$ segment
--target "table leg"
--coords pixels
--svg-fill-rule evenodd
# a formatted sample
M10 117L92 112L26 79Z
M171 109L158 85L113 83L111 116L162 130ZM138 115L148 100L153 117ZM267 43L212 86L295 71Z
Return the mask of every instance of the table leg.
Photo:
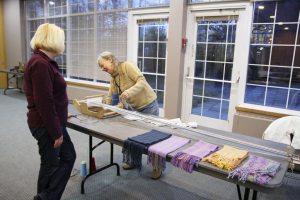
M257 198L257 192L258 191L254 190L253 189L252 200L256 200Z
M238 196L239 200L242 200L240 187L238 184L236 185L237 187Z
M4 95L6 95L6 91L8 90L9 86L9 76L10 75L6 74L6 79L7 85L5 89L4 90Z
M92 156L93 147L93 143L92 136L89 136L89 173L92 173L92 158L93 154Z
M250 190L249 188L245 188L244 199L244 200L248 200L249 196Z
M111 151L110 162L111 164L116 166L117 168L117 176L120 176L120 168L118 164L113 162L113 143L109 143L111 144Z
M92 136L89 136L89 170L89 174L82 180L81 185L81 194L84 194L85 192L84 186L85 182L88 178L89 177L112 166L116 166L117 168L117 176L120 176L120 168L118 164L113 162L113 145L114 144L110 143L111 144L110 148L111 152L110 159L110 164L107 165L92 172L92 152L95 148L99 146L106 141L102 141L94 147L93 146Z

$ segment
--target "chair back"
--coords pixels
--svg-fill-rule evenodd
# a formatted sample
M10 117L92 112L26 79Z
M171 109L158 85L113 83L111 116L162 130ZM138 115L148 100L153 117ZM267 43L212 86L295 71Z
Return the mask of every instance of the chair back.
M300 117L296 116L287 116L278 119L272 122L264 132L262 138L266 140L269 140L290 145L290 143L292 147L296 149L300 149Z

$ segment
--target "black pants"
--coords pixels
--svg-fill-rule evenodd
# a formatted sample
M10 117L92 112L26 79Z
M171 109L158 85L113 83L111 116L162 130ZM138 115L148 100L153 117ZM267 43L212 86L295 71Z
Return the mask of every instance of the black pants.
M62 127L63 137L63 141L62 145L58 148L53 148L54 141L49 135L45 128L35 128L30 130L33 136L38 142L39 152L41 160L37 186L37 193L39 197L43 200L59 200L61 197L68 181L76 158L76 153L73 144L67 131L66 127Z

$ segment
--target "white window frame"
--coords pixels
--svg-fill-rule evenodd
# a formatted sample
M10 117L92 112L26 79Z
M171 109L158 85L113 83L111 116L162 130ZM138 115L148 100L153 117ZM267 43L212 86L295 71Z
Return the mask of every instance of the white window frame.
M266 111L266 112L283 114L285 115L289 115L300 116L300 112L299 111L286 109L273 107L267 106L258 105L247 103L244 102L245 93L246 89L246 81L247 77L248 65L250 63L247 63L247 70L243 72L243 80L241 76L241 80L243 84L242 86L243 90L238 93L242 96L240 97L239 98L239 107L241 107L253 110ZM252 28L253 22L251 18L251 28L249 38L249 43L248 48L250 48L250 43L252 31ZM252 10L252 14L254 10L254 4L255 0L249 0L253 3L251 4ZM271 0L274 1L276 0ZM266 1L268 0L264 0ZM263 43L262 45L264 45ZM273 47L273 44L272 45ZM249 55L249 52L248 53ZM271 58L270 59L271 61Z
M127 36L128 34L127 40L127 44L131 44L127 46L127 60L131 61L137 65L138 45L138 29L137 22L138 20L153 19L160 19L165 18L163 19L168 19L169 15L169 8L157 8L153 9L150 9L132 10L128 12L128 23ZM164 116L164 108L160 108L159 110L159 114L160 116ZM166 68L167 66L167 59L166 61ZM166 72L164 76L167 76ZM164 104L165 102L165 96L164 98Z

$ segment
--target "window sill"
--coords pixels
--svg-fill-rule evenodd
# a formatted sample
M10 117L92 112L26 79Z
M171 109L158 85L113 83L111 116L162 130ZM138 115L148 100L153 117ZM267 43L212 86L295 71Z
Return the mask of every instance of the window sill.
M239 105L235 107L236 111L245 112L255 114L263 115L273 117L278 117L276 118L287 116L292 116L290 115L296 116L300 116L300 115L299 111L288 110L276 108L266 107L253 105L243 104L244 105Z
M99 83L94 83L79 81L75 81L66 79L66 81L67 85L72 86L77 86L82 87L95 89L104 90L108 91L109 89L109 84Z

